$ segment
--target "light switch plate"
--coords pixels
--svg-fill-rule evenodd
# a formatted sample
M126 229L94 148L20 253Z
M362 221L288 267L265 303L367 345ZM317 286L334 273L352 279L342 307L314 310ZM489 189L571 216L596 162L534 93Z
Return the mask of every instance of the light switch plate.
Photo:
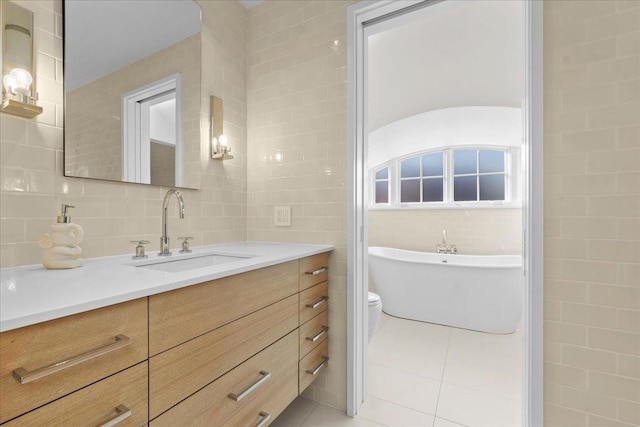
M291 206L276 206L274 209L274 222L275 226L284 226L288 227L291 226Z

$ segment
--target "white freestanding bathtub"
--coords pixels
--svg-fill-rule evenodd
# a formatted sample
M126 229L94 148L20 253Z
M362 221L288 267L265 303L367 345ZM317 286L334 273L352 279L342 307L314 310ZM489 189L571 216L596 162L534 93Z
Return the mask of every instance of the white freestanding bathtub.
M507 334L515 331L520 321L523 302L523 281L522 259L520 255L456 255L419 252L383 247L369 247L369 272L377 293L381 296L383 311L393 316L492 333Z

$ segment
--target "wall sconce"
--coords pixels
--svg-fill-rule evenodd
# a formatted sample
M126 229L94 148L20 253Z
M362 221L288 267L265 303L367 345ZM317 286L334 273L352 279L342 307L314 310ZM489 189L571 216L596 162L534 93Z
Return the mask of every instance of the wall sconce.
M2 38L3 42L2 71L2 102L0 111L28 118L32 118L42 113L44 109L36 105L37 97L33 80L34 69L33 62L33 12L6 0L0 3L2 22Z
M219 160L233 159L233 155L230 154L231 150L228 144L228 137L223 134L223 100L215 96L211 96L210 101L210 110L211 116L210 120L211 124L211 158Z

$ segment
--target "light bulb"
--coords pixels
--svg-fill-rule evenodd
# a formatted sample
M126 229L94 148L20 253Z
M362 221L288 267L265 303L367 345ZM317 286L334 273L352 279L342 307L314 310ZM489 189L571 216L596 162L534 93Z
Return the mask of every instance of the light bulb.
M23 69L19 68L15 68L10 72L10 76L13 76L16 82L16 87L15 92L25 95L30 95L30 87L33 81L31 74L27 71Z
M225 135L220 135L219 138L219 142L221 146L226 147L228 144L228 137Z
M17 86L18 86L16 78L12 75L8 74L3 77L3 85L5 89L5 92L9 94L15 94Z

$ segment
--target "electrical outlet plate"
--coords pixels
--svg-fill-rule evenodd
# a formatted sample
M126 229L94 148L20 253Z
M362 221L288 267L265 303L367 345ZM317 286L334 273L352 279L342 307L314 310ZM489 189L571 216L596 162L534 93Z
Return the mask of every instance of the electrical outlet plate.
M274 209L274 222L275 226L287 227L291 226L291 206L276 206Z

